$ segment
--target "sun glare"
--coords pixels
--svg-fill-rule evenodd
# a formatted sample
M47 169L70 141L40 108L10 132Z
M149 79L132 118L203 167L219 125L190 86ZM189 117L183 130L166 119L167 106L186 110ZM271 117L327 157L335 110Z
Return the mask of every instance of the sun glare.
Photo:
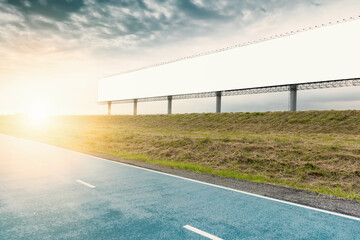
M32 125L38 125L38 126L46 124L48 120L49 116L49 114L45 107L41 106L35 106L37 107L33 107L27 114L29 123Z

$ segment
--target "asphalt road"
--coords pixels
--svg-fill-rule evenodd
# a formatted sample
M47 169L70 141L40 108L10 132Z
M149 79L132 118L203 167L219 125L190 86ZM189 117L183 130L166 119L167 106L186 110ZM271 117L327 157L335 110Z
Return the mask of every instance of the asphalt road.
M44 144L7 136L0 134L0 239L360 239L360 222L359 218L307 207L196 181L102 159Z

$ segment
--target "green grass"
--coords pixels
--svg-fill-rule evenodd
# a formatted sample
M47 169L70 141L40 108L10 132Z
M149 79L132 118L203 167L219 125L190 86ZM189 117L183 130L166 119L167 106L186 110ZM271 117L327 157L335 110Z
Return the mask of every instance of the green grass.
M317 187L307 186L298 182L294 181L285 181L281 179L272 178L272 179L261 175L243 174L239 174L238 172L231 170L215 170L209 167L205 167L201 165L188 163L184 162L172 161L156 159L152 159L145 155L140 155L124 153L115 153L110 152L106 154L118 156L118 157L133 160L138 160L154 164L158 164L166 167L182 169L193 171L198 173L202 173L238 179L256 182L261 183L268 183L287 186L300 189L327 194L350 199L359 200L359 193L354 191L350 192L344 192L340 186L334 187L333 188L327 187ZM312 170L317 168L310 163L306 163L304 167Z
M79 150L88 150L117 156L122 158L139 160L172 168L186 169L191 171L264 183L275 184L353 199L360 200L360 111L311 111L305 112L229 113L122 116L64 116L52 117L50 126L32 127L20 116L0 116L0 132L60 145Z

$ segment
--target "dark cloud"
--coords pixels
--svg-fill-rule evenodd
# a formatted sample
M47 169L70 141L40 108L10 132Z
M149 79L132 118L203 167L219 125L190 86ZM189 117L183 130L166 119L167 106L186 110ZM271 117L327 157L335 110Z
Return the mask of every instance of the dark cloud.
M183 12L188 16L195 19L217 19L222 17L220 12L210 9L206 8L205 6L201 6L197 5L192 2L188 0L181 0L183 1L178 1L177 4L179 11Z
M84 0L69 0L71 1L56 0L6 0L7 3L16 7L22 12L26 15L39 15L53 19L61 21L67 19L70 13L79 12L80 8L84 6Z

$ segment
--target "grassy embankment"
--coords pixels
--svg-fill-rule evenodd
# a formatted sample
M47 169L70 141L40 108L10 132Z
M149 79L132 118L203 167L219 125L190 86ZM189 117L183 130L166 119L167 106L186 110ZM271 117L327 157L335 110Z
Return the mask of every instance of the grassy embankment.
M70 116L52 117L50 126L31 127L19 116L0 116L0 132L65 146L81 150L87 150L110 154L129 159L134 159L176 168L188 169L193 171L266 183L270 183L360 200L360 111L311 111L305 112L230 113L212 114L145 115L141 116Z

